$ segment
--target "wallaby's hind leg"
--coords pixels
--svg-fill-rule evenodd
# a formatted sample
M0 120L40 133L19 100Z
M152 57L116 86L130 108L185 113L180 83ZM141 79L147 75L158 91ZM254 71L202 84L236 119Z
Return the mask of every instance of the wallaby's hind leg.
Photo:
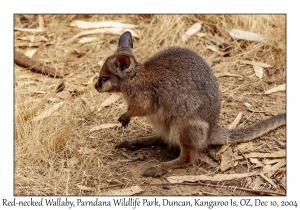
M142 137L131 140L121 142L116 145L115 148L129 148L133 149L147 147L154 145L164 144L161 138L157 136L151 136L149 137Z
M169 169L186 167L187 166L195 163L198 159L198 150L206 147L207 143L207 139L208 127L206 123L200 120L201 121L197 121L189 126L188 125L178 133L180 135L176 138L179 138L180 153L179 157L171 161L165 162L149 168L144 171L143 176L159 177L167 173Z

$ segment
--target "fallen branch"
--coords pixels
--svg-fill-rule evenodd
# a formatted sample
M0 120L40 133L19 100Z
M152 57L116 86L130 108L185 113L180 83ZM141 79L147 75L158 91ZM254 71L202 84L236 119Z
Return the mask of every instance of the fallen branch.
M23 67L28 68L33 71L34 71L55 77L61 77L65 76L65 74L52 68L30 58L19 52L15 51L14 54L14 62L18 65Z

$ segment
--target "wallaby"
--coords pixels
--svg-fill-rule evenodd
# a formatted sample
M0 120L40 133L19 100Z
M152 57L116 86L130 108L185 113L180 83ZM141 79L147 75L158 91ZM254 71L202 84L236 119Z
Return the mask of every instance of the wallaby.
M124 141L116 145L116 148L133 148L144 147L164 142L173 145L180 146L180 154L178 158L168 162L163 162L144 171L143 176L159 177L168 172L169 169L187 166L196 162L198 151L204 149L209 145L217 144L236 143L252 140L278 127L286 124L286 113L280 114L251 125L245 128L238 128L230 130L219 126L218 123L220 111L220 91L216 80L210 68L201 57L191 50L183 48L169 48L158 53L146 61L142 64L138 62L132 51L133 45L132 37L130 32L126 32L119 37L117 52L107 58L101 69L98 82L94 85L98 92L121 92L128 105L127 112L120 116L119 120L125 128L132 117L139 116L143 116L147 117L157 133L157 136L139 138L129 141Z

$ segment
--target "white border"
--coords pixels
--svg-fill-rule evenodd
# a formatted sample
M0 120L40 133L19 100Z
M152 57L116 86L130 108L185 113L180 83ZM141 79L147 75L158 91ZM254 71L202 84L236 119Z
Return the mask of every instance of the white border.
M299 89L295 84L299 83L300 78L299 71L299 17L298 6L295 1L289 1L270 0L264 1L260 0L242 1L238 0L230 1L219 0L211 1L179 1L175 0L171 1L154 0L146 1L130 1L126 0L102 1L71 1L53 0L49 1L26 0L9 2L0 1L1 14L0 21L1 31L0 36L1 48L0 52L1 64L0 66L1 70L0 93L1 99L1 129L0 164L1 168L0 183L0 203L1 209L5 209L9 207L2 208L2 198L13 199L13 117L13 13L20 13L108 13L169 13L224 13L228 14L233 13L287 13L287 111L288 115L287 132L287 170L288 176L287 185L287 197L282 197L272 198L264 197L263 200L297 200L300 205L298 192L300 188L299 181L295 178L300 175L299 164L299 149L298 144L297 132L298 125L299 101ZM229 196L222 199L230 200ZM206 198L208 199L216 200L216 198ZM26 201L31 197L25 197ZM72 197L69 199L78 199Z

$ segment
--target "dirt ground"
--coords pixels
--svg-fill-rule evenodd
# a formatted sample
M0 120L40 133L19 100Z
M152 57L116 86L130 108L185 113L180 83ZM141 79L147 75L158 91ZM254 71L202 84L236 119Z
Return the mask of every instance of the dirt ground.
M94 87L101 67L107 56L116 51L119 35L127 30L135 31L133 51L142 62L161 50L171 46L185 47L199 53L209 65L216 76L222 93L220 125L228 127L241 112L242 116L237 126L246 126L272 116L286 111L286 91L277 91L265 95L266 91L286 83L286 55L285 51L286 37L286 17L282 15L40 15L27 15L17 14L15 18L15 51L28 55L33 54L32 59L66 74L63 78L58 78L36 72L14 64L14 102L15 106L14 141L14 171L15 195L106 195L113 191L138 185L142 190L137 195L286 195L286 176L285 155L273 155L286 150L286 126L281 127L251 142L235 145L230 145L226 148L219 146L211 147L200 153L198 163L185 168L175 169L159 178L141 177L145 169L158 163L174 159L180 153L176 149L160 146L134 150L114 148L116 144L126 139L155 134L145 118L133 118L127 128L122 128L117 121L120 115L126 112L126 105L123 99L117 95L106 106L102 103L112 95L107 93L99 94ZM259 172L260 173L239 179L215 181L187 182L179 184L172 184L166 179L171 176L205 175L218 174L228 175ZM76 19L90 22L109 21L135 25L109 31L91 31L95 28L83 29L73 25ZM264 41L253 41L232 37L229 33L229 29L238 29L258 34L264 37ZM201 22L201 29L183 42L182 37L192 25ZM259 79L253 68L261 69L264 75ZM57 91L57 87L63 82L65 87L62 91ZM246 63L242 60L261 62L254 64ZM251 104L252 108L248 109L245 103ZM246 156L257 152L257 156ZM101 124L109 128L100 128ZM225 160L231 163L226 165Z

